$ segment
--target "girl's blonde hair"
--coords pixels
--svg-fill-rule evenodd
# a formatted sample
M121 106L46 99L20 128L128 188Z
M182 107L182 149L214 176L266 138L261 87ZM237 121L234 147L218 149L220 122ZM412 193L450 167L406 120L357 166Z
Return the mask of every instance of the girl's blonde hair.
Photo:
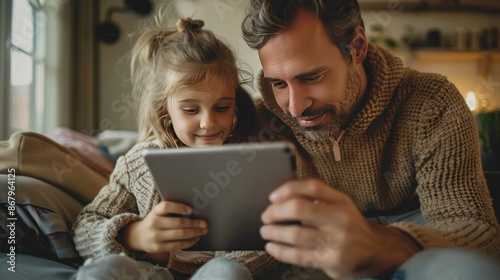
M211 31L203 29L204 21L187 19L178 19L176 29L170 28L157 28L146 30L138 39L132 51L131 60L131 70L132 92L138 103L138 130L139 134L138 141L151 141L157 139L161 147L177 147L175 134L170 124L170 118L167 111L167 103L172 95L187 87L204 90L207 83L216 79L221 83L228 82L233 84L236 89L239 85L239 77L235 59L230 49L215 36Z

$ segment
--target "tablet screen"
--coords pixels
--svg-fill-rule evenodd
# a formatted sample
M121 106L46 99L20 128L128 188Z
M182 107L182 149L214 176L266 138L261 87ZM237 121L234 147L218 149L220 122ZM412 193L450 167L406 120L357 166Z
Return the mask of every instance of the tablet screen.
M208 233L200 238L199 242L186 250L206 251L225 250L264 250L265 241L260 237L259 230L262 225L260 217L269 204L269 193L288 180L295 178L295 170L296 160L293 146L285 142L268 143L230 144L219 146L192 148L164 149L149 150L144 153L144 157L158 189L163 199L183 203L192 207L193 211L192 217L204 219L208 222Z

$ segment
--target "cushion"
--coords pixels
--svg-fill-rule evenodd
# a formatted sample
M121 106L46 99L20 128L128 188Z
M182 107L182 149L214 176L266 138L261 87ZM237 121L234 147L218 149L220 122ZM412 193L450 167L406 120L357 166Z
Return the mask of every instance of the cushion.
M24 254L16 254L15 272L10 272L7 268L11 267L9 263L9 257L5 254L0 254L0 279L19 280L23 280L35 278L38 280L65 280L72 279L72 276L76 274L77 269L72 267L55 261Z
M23 253L63 262L69 264L79 264L82 260L74 248L70 230L73 222L78 214L83 208L82 204L58 188L40 180L18 175L9 178L7 174L0 174L0 252L9 252L10 248L8 237L15 233L15 242L16 253ZM14 192L9 194L9 190ZM12 222L14 227L10 226Z
M109 170L103 169L101 165L91 160L87 157L83 157L74 151L64 147L45 136L41 134L33 132L17 132L12 134L9 140L5 141L0 141L0 174L7 174L8 169L14 168L17 175L29 176L46 182L56 186L84 204L87 204L92 201L102 187L108 183L110 174Z

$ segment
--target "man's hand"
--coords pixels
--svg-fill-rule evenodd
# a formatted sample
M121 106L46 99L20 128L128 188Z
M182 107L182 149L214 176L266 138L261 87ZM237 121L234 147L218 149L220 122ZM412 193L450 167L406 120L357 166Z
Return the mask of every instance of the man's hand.
M348 277L370 277L382 275L393 272L408 259L419 250L417 244L408 236L400 230L367 222L354 203L348 196L315 179L288 181L270 195L271 204L260 217L265 225L260 230L262 238L270 241L266 246L266 251L279 261L300 266L322 269L329 276L336 279ZM280 225L276 223L286 221L300 221L303 225Z

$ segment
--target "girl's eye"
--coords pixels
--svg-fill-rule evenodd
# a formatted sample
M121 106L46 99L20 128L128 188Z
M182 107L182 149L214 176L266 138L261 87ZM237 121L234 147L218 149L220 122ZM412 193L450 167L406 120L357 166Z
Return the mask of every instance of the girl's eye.
M228 110L230 106L217 106L213 109L217 112L224 112Z
M187 114L191 114L189 115L195 114L199 112L199 109L193 108L183 108L182 111Z
M286 87L287 84L283 81L275 81L277 82L272 82L271 84L273 88L281 89L285 87Z

